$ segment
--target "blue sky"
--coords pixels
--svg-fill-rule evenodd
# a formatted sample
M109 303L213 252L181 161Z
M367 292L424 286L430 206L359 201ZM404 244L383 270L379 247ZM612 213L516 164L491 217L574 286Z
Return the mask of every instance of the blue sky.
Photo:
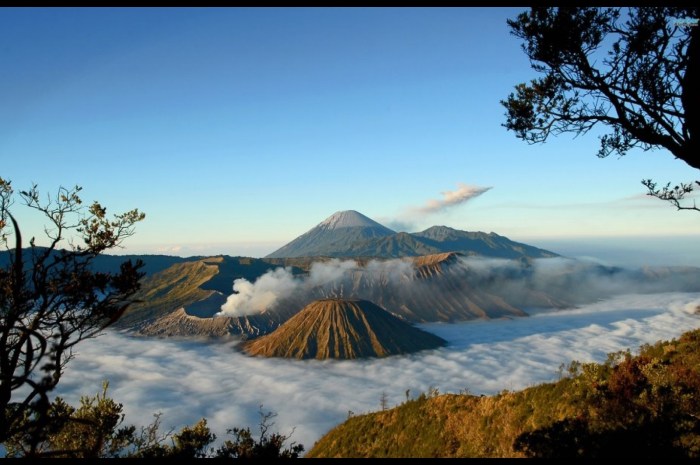
M0 175L22 189L34 182L50 192L60 185L82 185L85 200L100 200L113 213L137 207L148 215L123 251L138 253L266 255L339 210L354 209L390 226L402 223L415 232L439 223L465 230L491 231L539 246L592 243L612 238L619 244L653 240L659 250L685 240L695 254L700 236L700 217L696 213L678 212L660 201L644 196L643 178L674 182L698 179L697 172L663 151L597 159L597 136L561 136L542 145L528 146L503 128L504 111L500 103L516 84L535 77L517 39L510 35L506 24L521 8L411 9L105 9L0 9ZM461 184L492 188L467 202L436 213L418 213L421 207ZM38 227L35 217L18 212L29 230Z

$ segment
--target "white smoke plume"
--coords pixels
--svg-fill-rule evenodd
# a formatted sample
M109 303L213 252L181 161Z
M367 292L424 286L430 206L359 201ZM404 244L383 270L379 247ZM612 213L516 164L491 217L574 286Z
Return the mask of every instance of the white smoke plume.
M279 296L291 294L299 285L298 281L294 278L290 268L277 268L267 272L258 278L254 284L243 278L233 280L233 292L221 307L221 315L232 316L242 316L261 313L274 306Z
M418 212L428 214L436 213L445 209L446 208L456 206L481 195L491 189L493 187L482 187L458 183L458 189L451 191L445 191L441 193L443 198L438 200L433 199L428 200L424 206L416 208L414 209Z
M364 269L369 278L386 282L393 284L400 284L404 283L412 277L415 271L415 267L411 259L393 259L384 261L373 260L368 263Z
M351 272L360 270L361 268L357 262L353 260L348 260L342 261L338 259L333 259L327 262L317 262L312 264L309 275L304 284L307 287L322 286L327 284L331 284L340 279L344 276Z
M268 271L252 283L242 278L234 280L233 287L234 293L230 295L222 306L218 316L241 316L258 314L274 308L282 300L296 296L304 300L304 295L310 295L313 289L315 297L342 294L345 288L343 284L351 282L356 273L360 273L367 279L381 283L398 282L402 279L408 279L414 271L411 261L398 259L379 261L374 260L361 267L355 260L333 260L313 263L307 275L296 278L290 268L278 268Z
M700 292L700 270L696 268L670 268L664 267L634 270L602 266L595 263L559 257L526 261L472 257L463 257L442 268L443 278L418 279L414 262L410 259L373 260L363 265L353 260L333 260L313 263L308 274L296 277L290 268L279 268L266 272L253 283L244 279L235 280L233 286L234 294L230 295L218 315L235 317L265 313L283 302L298 310L313 300L331 297L358 298L370 300L381 305L383 301L396 303L407 297L423 296L423 301L431 296L449 297L449 292L458 297L460 289L443 284L450 279L459 286L498 296L516 307L525 309L544 306L571 307L626 293Z

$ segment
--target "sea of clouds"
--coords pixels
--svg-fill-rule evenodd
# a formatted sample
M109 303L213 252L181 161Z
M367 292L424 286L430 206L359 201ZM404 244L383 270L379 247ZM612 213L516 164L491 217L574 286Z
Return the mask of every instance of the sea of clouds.
M517 390L540 382L557 380L559 365L572 361L602 361L609 352L630 348L636 350L641 344L676 337L685 331L700 327L700 293L664 293L620 296L570 310L537 312L530 317L492 321L477 321L454 324L435 323L419 325L449 341L448 347L410 355L359 361L307 361L254 358L236 351L234 340L211 342L140 338L109 331L98 338L81 343L56 392L75 404L81 396L99 392L104 379L110 382L109 394L124 405L127 424L145 425L152 422L154 412L162 412L163 428L178 428L204 417L222 440L227 428L238 426L257 427L259 406L278 413L273 430L288 433L295 429L292 439L305 445L307 450L328 430L346 419L350 410L357 414L380 409L381 394L386 393L390 405L402 403L408 389L412 398L434 386L442 392L468 391L477 394L494 394L504 389Z

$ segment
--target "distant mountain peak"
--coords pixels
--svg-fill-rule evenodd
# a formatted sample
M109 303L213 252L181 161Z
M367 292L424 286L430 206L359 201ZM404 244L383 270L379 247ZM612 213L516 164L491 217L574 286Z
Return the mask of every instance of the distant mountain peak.
M388 229L375 221L354 210L345 210L343 211L339 211L327 218L318 225L318 227L330 230L351 227L378 227Z
M278 257L331 256L340 244L348 245L374 238L390 236L396 234L394 231L384 226L354 210L337 211L313 228L266 257L270 258Z
M460 231L450 227L442 225L437 226L433 226L421 232L414 234L420 237L424 237L436 240L445 240L449 238L453 238L461 233L464 233L464 231Z
M443 225L435 225L423 231L423 233L432 232L447 232L458 231L457 229Z

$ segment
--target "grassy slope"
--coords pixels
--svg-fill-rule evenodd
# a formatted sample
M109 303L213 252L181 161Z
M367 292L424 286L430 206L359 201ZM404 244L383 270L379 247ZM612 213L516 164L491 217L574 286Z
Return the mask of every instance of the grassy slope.
M195 261L176 264L165 270L145 278L142 284L142 289L135 297L142 302L131 305L116 326L127 327L137 322L160 317L181 307L204 299L213 293L213 290L204 290L200 286L212 279L219 271L217 264L222 261L222 257L215 257Z
M570 375L554 383L542 384L517 392L505 392L492 396L456 395L422 396L389 410L351 417L321 438L309 452L307 457L474 457L579 456L700 456L700 329L683 334L680 339L643 347L640 355L611 357L605 364L572 364ZM529 448L513 448L518 438L530 439Z
M217 256L192 260L175 264L164 270L144 278L141 288L136 298L142 302L132 305L116 325L123 328L134 327L173 312L184 306L189 306L202 301L218 291L227 297L231 292L234 279L244 278L252 282L267 271L282 266L259 259L244 257ZM299 267L284 263L290 266L293 274L303 273ZM218 306L209 310L217 311Z

